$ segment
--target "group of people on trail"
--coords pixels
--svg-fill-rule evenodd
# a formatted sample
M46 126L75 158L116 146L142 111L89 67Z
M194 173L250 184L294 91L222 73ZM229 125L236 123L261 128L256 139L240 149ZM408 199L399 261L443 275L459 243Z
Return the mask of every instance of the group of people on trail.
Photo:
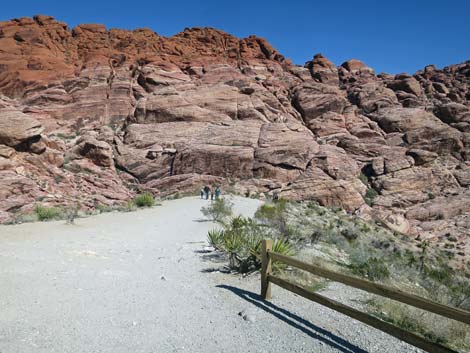
M212 200L216 199L216 200L220 198L221 192L220 186L215 186L217 187L213 190L208 186L207 185L203 188L201 189L200 194L201 199L204 199L208 200L210 195L210 199Z

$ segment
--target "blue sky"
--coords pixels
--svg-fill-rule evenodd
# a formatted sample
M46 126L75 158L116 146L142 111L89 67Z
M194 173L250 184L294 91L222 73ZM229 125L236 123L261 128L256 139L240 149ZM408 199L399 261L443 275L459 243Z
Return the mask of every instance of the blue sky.
M123 1L119 0L82 0L78 1L50 0L19 0L2 2L0 20L39 14L51 15L73 27L81 23L101 23L110 28L134 29L141 27L149 27L161 35L169 36L182 31L185 27L206 26L218 28L240 37L255 34L265 38L284 55L297 64L302 64L319 51L338 65L351 58L358 58L379 72L399 73L404 72L414 72L428 64L434 64L439 67L470 60L470 1L466 0L415 0L373 1L369 0L343 1L287 0L281 1L211 0L207 1L195 0L160 1L154 0Z

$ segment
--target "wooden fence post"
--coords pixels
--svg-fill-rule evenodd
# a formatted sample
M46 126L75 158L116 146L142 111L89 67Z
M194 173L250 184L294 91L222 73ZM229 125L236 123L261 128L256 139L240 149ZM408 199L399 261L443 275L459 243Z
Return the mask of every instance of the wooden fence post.
M268 255L268 251L272 250L272 239L263 239L262 244L262 258L261 281L261 297L266 300L271 300L271 284L268 279L268 275L270 275L272 271L272 258Z

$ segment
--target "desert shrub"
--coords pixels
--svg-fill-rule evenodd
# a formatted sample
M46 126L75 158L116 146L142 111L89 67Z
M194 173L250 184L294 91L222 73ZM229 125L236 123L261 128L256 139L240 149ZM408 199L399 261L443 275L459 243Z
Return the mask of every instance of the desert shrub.
M368 177L363 173L362 172L359 176L360 181L365 185L367 186L368 184Z
M373 188L368 188L364 197L365 202L370 206L373 204L374 199L378 196L378 192Z
M364 223L363 222L360 226L360 231L364 233L369 233L371 230L370 226L368 224Z
M227 199L223 198L220 198L210 203L210 205L206 207L202 207L201 210L202 214L207 218L213 221L221 223L225 221L229 217L233 214L233 203Z
M35 212L37 216L39 221L46 221L50 220L59 219L62 217L62 213L59 209L52 207L47 207L39 205L35 207Z
M229 221L223 224L223 229L213 229L209 231L207 237L209 242L214 248L226 252L229 256L229 267L237 271L243 273L258 269L261 267L261 248L262 240L271 237L271 231L265 225L261 224L254 219L247 217L237 216L231 218ZM276 238L273 242L273 251L288 255L292 255L294 252L292 245L286 240ZM276 265L275 269L281 267Z
M148 192L147 192L138 195L133 199L134 205L140 208L145 207L151 207L153 206L155 202L154 198L152 194Z
M313 201L308 201L307 204L307 208L312 209L317 211L321 208L319 204L317 203L319 202Z
M119 207L119 210L125 212L129 212L133 211L137 209L137 207L134 202L133 200L130 200L128 201Z
M294 233L293 228L289 228L287 220L287 213L288 201L284 199L280 199L275 202L271 203L266 203L260 206L256 212L255 217L256 221L268 227L276 233L276 235L286 238L289 238Z
M390 273L389 268L390 264L386 262L383 255L381 252L371 245L366 243L360 243L349 249L345 248L349 255L349 263L347 267L352 273L360 277L363 277L373 281L379 281L387 279L390 277Z
M348 240L353 240L357 239L358 235L356 230L352 228L343 228L340 233L341 233L342 237L343 236Z
M470 281L463 277L456 275L456 272L441 258L439 258L430 264L424 266L424 270L420 272L421 276L420 281L421 285L425 288L431 298L440 302L467 310L470 310Z
M100 213L104 213L111 212L115 209L113 207L103 204L98 204L95 206L96 210Z
M78 212L79 212L80 207L78 204L74 206L72 206L65 211L65 217L67 224L74 224L75 220L78 216Z
M352 261L349 267L353 273L359 276L367 278L371 280L376 281L386 279L390 277L390 272L387 267L382 260L375 258L377 257L372 257L365 261Z
M174 200L181 199L183 196L183 194L179 193L181 192L177 192L175 193L169 198Z

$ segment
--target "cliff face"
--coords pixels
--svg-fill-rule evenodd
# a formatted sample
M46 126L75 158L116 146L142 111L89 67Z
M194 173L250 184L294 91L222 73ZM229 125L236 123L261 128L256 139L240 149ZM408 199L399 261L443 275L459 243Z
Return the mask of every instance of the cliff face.
M178 192L192 191L207 183L230 186L241 192L280 192L282 196L293 199L315 200L324 205L337 206L379 219L397 232L436 239L458 239L446 246L458 257L466 254L465 236L470 228L470 61L439 70L431 65L413 75L375 75L373 70L358 60L351 60L337 67L319 53L303 67L294 66L264 40L253 35L242 40L212 28L187 29L169 39L146 29L129 31L106 28L100 25L81 25L72 29L50 17L38 16L33 19L23 18L0 23L0 218L4 222L18 213L30 211L36 203L59 204L79 204L85 208L125 201L138 189L151 191L162 196Z

